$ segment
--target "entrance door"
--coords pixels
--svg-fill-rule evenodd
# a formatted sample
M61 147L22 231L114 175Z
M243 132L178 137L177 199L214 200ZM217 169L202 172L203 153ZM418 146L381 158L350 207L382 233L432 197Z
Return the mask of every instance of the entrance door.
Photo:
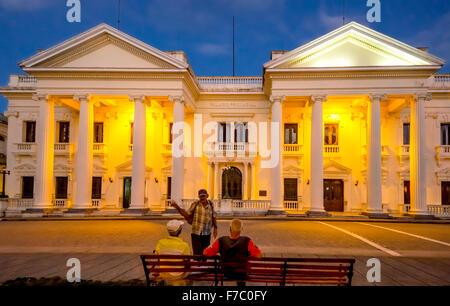
M343 212L344 210L343 184L343 180L324 180L324 209L327 211L334 211Z
M222 176L222 199L231 199L242 200L242 175L239 169L234 167L224 170Z
M412 203L410 201L410 181L404 181L404 204L408 204Z
M448 182L442 182L441 188L442 194L442 205L450 205L450 182L446 181Z
M129 208L131 200L131 177L124 177L123 184L123 208L125 209Z

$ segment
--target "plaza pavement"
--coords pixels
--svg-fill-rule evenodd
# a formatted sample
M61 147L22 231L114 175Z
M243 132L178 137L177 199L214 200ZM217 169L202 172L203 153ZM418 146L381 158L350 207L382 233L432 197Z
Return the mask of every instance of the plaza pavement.
M384 286L413 285L425 286L450 285L450 224L435 224L355 221L349 222L331 220L305 221L289 221L281 220L244 220L244 235L250 236L266 256L295 257L349 257L356 258L353 285L380 285ZM138 254L151 254L158 239L166 235L165 220L89 220L79 221L71 220L49 221L0 221L0 282L19 277L44 277L59 276L64 278L68 269L65 262L70 258L75 257L81 260L81 278L105 281L116 280L145 279ZM367 260L374 257L381 260L381 283L367 283L366 274L369 269L366 265ZM227 235L230 220L219 220L219 235ZM190 227L187 223L182 234L183 239L190 242Z

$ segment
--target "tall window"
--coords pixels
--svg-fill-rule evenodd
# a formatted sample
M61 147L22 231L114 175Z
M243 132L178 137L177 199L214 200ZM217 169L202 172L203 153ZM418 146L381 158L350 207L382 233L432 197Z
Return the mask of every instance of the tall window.
M25 124L25 142L35 142L36 126L36 122L34 121L26 121Z
M173 130L173 125L172 121L169 125L169 144L172 144L173 139L172 128Z
M338 124L325 124L324 131L324 145L338 145Z
M241 143L246 142L244 143L248 143L248 124L246 123L237 123L235 126L235 142Z
M298 142L298 125L296 124L284 124L284 143L287 144L297 144Z
M171 177L168 177L167 180L167 199L171 199Z
M94 143L103 143L103 122L95 122L94 125Z
M218 142L223 143L227 143L231 142L230 125L227 123L219 123L218 130Z
M59 122L59 140L58 138L59 143L68 143L69 141L69 131L70 123L68 122Z
M102 180L102 177L93 177L92 180L92 199L101 199Z
M66 176L64 177L56 177L55 196L56 199L67 199L68 181L68 177Z
M284 181L284 200L287 201L296 201L298 200L297 187L297 178L285 178Z
M25 176L23 177L22 178L22 198L33 198L34 188L34 177L32 176Z
M444 124L441 124L441 145L450 145L450 124L448 123Z
M404 181L404 204L409 204L411 203L410 198L410 181Z
M404 123L403 126L403 145L410 145L410 124L408 123Z

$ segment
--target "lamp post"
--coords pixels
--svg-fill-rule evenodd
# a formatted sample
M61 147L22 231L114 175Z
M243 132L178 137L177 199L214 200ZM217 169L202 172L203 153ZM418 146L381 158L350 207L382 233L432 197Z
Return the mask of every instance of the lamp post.
M10 175L10 171L8 170L1 170L0 174L1 173L3 177L2 186L2 191L0 195L0 198L4 198L8 196L5 195L5 179L6 181L5 177L6 173L8 175Z

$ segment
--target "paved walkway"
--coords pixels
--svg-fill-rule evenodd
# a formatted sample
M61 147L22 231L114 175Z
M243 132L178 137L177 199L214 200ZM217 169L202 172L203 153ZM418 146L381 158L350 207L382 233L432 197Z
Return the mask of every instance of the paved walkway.
M356 259L353 285L450 285L450 224L387 223L347 222L320 221L245 220L244 225L244 234L250 236L261 249L265 256L290 257L348 257ZM69 258L75 257L81 260L81 278L86 279L106 281L116 280L145 279L139 256L141 254L150 254L159 238L166 236L165 221L159 220L133 220L67 221L14 221L0 222L0 282L19 277L44 277L59 276L65 278L68 268L65 264ZM371 284L366 281L366 274L369 269L366 265L367 259L375 257L381 260L381 283ZM219 221L219 236L228 234L230 220ZM183 240L190 241L190 226L186 224L182 234Z
M48 277L59 276L65 279L68 268L66 264L68 259L74 257L79 259L81 263L81 278L88 280L113 281L138 279L145 280L141 261L138 254L79 254L41 253L39 254L0 254L0 264L1 268L0 282L19 277ZM381 283L368 283L366 276L368 269L366 262L370 257L354 257L356 261L354 269L353 286L450 286L450 258L398 258L380 257L381 265ZM329 256L309 255L304 257L337 257ZM272 256L283 256L279 253L266 254ZM205 285L213 285L208 283L201 283Z

